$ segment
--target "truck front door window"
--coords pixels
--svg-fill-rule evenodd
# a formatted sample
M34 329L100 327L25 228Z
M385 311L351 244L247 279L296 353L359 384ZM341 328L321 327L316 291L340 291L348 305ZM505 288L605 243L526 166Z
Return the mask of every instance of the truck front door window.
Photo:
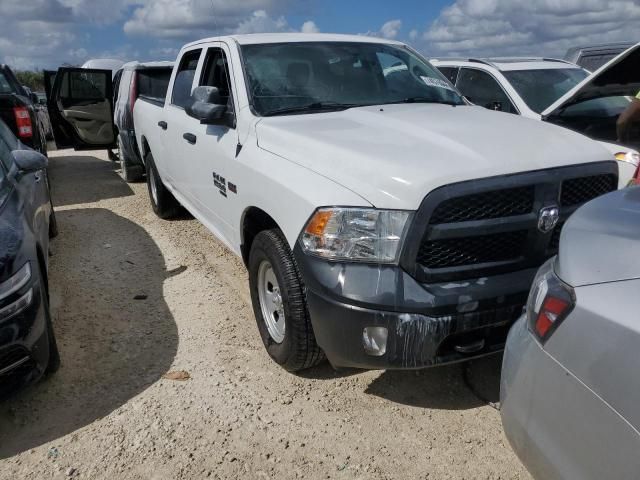
M221 96L229 100L230 94L230 81L228 63L223 50L219 48L210 48L206 59L200 86L210 86L218 88Z
M201 53L201 49L186 52L180 62L179 67L174 82L172 94L172 104L177 106L183 108L189 103L192 90L195 73Z

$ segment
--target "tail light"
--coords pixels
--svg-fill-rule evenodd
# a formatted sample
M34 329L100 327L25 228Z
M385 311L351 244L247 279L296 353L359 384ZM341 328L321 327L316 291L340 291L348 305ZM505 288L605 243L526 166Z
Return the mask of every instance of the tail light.
M631 180L630 184L633 185L640 185L640 165L636 170L636 171L633 178Z
M130 86L129 95L129 103L131 111L133 111L133 109L135 102L137 98L137 72L133 70L132 74L132 78Z
M33 130L30 113L28 108L22 106L20 107L14 107L13 110L15 118L19 138L29 138L33 136Z
M547 341L560 324L569 314L575 306L575 294L572 288L557 277L553 267L555 258L545 263L540 269L534 281L527 305L527 320L530 331L543 343Z

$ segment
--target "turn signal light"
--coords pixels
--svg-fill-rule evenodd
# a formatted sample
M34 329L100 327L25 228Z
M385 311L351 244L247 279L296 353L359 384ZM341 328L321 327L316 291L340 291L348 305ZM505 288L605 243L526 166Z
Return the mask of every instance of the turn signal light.
M312 235L320 236L324 234L324 231L333 213L331 210L318 210L311 219L308 223L305 229L305 232Z

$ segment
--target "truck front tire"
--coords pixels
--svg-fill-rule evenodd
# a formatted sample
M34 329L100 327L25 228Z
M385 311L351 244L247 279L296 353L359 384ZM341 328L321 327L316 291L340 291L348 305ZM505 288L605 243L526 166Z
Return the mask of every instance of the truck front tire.
M316 342L306 303L303 282L289 246L279 230L273 229L260 232L252 243L249 259L249 277L251 298L258 327L263 343L268 353L273 360L288 371L293 372L312 367L325 359L324 354Z
M147 168L147 183L151 206L155 214L162 219L170 219L176 217L180 212L181 206L170 191L164 185L161 180L153 159L151 152L145 156L145 161Z

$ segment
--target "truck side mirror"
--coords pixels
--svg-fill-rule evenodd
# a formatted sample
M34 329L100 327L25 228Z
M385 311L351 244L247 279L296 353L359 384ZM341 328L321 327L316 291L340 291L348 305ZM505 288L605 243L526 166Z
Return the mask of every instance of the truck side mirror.
M32 172L41 170L46 168L48 164L48 160L46 156L34 150L28 149L23 150L13 150L12 155L15 163L19 170L25 172Z
M209 86L200 86L195 88L191 96L191 104L186 106L185 110L188 115L199 120L202 124L217 125L228 125L227 104L227 98L221 96L218 88Z

